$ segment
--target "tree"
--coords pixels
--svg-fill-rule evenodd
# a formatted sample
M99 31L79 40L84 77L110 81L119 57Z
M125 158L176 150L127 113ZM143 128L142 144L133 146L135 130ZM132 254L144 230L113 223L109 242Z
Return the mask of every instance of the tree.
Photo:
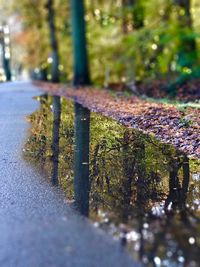
M10 43L9 30L9 26L4 23L3 26L3 30L2 28L0 35L1 33L1 40L0 40L2 48L2 63L6 78L6 81L10 81L11 79L10 59L11 55L10 50Z
M58 49L58 45L56 37L55 18L54 10L53 6L54 2L53 0L47 0L46 6L45 6L48 12L48 16L47 14L48 19L49 33L51 50L52 50L51 56L52 60L51 69L51 78L52 82L58 82L59 80L59 60Z
M90 84L90 79L97 85L118 85L123 83L134 89L134 82L144 82L151 79L167 81L170 75L170 86L180 78L185 78L185 73L194 73L196 68L198 73L197 57L199 44L196 33L199 22L197 4L198 0L126 0L117 0L97 1L93 0L81 1L75 0L67 2L63 0L42 0L34 1L22 0L15 3L15 8L13 12L17 13L22 24L23 33L15 41L26 48L26 56L21 60L22 53L17 54L20 58L22 65L36 71L42 77L46 77L50 80L49 71L52 64L46 61L51 54L52 49L49 44L49 31L51 37L53 36L46 22L46 15L53 11L53 19L56 32L54 27L52 32L57 39L59 47L59 69L68 74L69 79L74 75L74 85L85 85ZM87 21L87 37L89 45L89 55L87 55L85 20ZM89 72L88 61L92 66L92 73ZM72 31L73 40L72 45L69 36ZM66 82L66 74L59 78ZM52 21L52 15L48 18L49 26ZM44 7L46 2L50 4L45 11ZM70 12L71 10L71 20L68 20ZM72 60L75 64L72 69Z
M175 0L175 5L177 6L178 10L178 15L177 20L178 18L179 36L179 46L178 61L178 65L181 67L188 67L188 68L192 67L195 62L197 57L196 50L196 42L193 30L193 23L191 13L191 1L189 0Z
M142 28L144 25L144 9L143 4L141 0L122 0L123 15L122 19L123 21L122 25L123 31L123 33L127 34L130 30L136 30Z
M88 63L87 49L86 38L85 22L84 17L84 4L83 0L71 0L71 11L72 33L73 50L74 66L74 78L73 83L75 86L84 85L89 85L90 83L90 79Z
M15 34L13 42L15 42L15 47L18 46L22 48L22 51L18 52L18 54L15 53L15 57L18 57L20 64L25 68L31 71L35 71L36 77L43 69L46 70L47 66L47 58L51 51L49 41L48 26L46 22L46 11L43 4L47 1L42 0L38 0L37 3L35 1L21 0L13 3L13 13L17 15L16 19L20 24L21 30ZM39 74L40 78L47 75Z

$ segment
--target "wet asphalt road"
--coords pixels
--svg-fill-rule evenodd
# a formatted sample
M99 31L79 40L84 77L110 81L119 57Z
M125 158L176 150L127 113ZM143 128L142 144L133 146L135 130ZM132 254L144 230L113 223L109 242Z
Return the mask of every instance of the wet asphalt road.
M25 117L37 108L37 102L32 99L32 97L41 93L29 83L17 82L15 83L0 84L0 267L58 267L62 266L71 267L99 267L97 266L114 267L121 266L126 267L133 266L137 266L117 242L108 237L105 233L95 228L85 219L74 213L71 208L64 203L64 198L59 189L53 188L37 171L33 169L23 160L22 155L23 142L25 141L28 127Z

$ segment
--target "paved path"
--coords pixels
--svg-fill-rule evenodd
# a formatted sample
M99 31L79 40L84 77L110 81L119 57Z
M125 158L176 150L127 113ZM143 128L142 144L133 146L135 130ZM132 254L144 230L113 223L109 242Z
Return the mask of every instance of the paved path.
M17 82L15 83L0 84L0 267L58 267L62 266L71 267L96 267L101 266L110 267L124 266L122 267L136 266L126 252L124 252L117 242L110 239L106 234L95 228L85 219L76 214L64 203L62 194L59 190L54 188L38 173L29 166L22 158L21 153L28 125L24 118L37 108L37 102L32 100L32 97L41 93L34 87L28 83Z

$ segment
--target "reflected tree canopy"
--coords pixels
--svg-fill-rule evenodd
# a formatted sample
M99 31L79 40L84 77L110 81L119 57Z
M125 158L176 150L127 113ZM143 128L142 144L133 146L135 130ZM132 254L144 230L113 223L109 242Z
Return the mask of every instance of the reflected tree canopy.
M192 159L188 159L186 155L181 154L172 147L160 143L153 138L132 129L126 128L112 120L90 112L78 104L74 104L64 99L59 99L57 113L52 107L52 97L45 96L38 98L41 107L29 117L31 124L29 139L25 146L24 157L38 167L43 169L47 176L52 180L52 169L57 168L57 181L64 191L68 199L75 200L75 205L83 215L88 215L94 222L96 226L100 227L121 241L130 251L133 257L150 266L198 266L200 259L199 251L200 241L199 231L200 227L200 172L199 161ZM55 130L55 118L58 114L61 120L56 125L60 125L59 129ZM55 98L53 98L53 107L55 104ZM54 147L59 144L59 148Z

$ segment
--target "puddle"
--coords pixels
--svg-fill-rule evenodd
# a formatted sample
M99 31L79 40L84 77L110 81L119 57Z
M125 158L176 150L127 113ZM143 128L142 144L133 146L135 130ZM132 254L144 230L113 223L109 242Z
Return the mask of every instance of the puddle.
M28 140L24 149L24 158L42 170L53 184L61 186L69 202L74 200L74 205L82 215L88 216L93 221L95 226L103 229L128 249L133 258L148 266L199 266L200 258L200 170L199 160L189 159L169 145L162 144L152 137L143 134L135 130L127 128L112 120L93 113L79 105L58 97L43 96L36 98L40 103L40 108L29 117L31 127Z

